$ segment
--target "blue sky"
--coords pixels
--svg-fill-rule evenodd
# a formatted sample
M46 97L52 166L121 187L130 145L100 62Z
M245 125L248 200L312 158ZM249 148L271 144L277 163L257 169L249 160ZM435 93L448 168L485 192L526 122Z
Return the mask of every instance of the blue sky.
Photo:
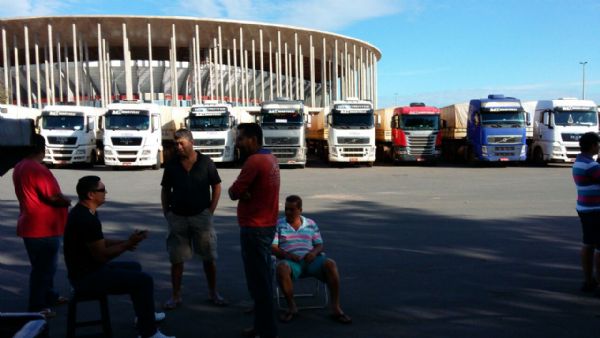
M379 65L379 107L402 105L417 101L439 106L443 106L485 96L490 93L500 93L526 100L544 99L562 97L582 97L582 66L578 63L586 60L586 97L600 103L600 1L596 0L381 0L356 1L336 0L173 0L169 2L154 0L140 1L40 0L0 0L0 17L43 15L73 15L84 14L188 16L234 19L295 25L338 33L367 41L380 49L383 55Z

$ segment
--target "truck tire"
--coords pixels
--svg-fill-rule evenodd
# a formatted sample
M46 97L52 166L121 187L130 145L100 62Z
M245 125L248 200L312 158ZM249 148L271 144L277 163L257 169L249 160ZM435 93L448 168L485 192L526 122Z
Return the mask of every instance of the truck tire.
M94 166L97 162L97 160L96 151L94 150L93 149L90 155L90 161L91 162L85 163L85 167L90 169L94 167Z
M544 156L542 149L540 147L536 147L534 150L533 155L533 163L536 165L540 166L545 165Z
M161 165L161 155L160 151L158 151L156 161L154 165L152 165L152 169L155 170L159 170Z

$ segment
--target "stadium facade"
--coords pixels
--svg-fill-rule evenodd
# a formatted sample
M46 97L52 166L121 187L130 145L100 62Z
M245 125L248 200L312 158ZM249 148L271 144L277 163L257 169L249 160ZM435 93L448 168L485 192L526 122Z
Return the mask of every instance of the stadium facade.
M183 17L95 16L53 16L47 17L10 18L1 20L2 38L0 85L7 95L5 103L33 107L42 107L47 104L70 103L103 107L109 103L120 99L139 100L173 106L188 106L204 99L217 99L231 102L235 105L253 105L279 97L301 100L309 107L325 107L335 100L353 97L372 101L377 107L377 63L381 57L380 50L367 42L336 34L290 26L238 21L188 18Z

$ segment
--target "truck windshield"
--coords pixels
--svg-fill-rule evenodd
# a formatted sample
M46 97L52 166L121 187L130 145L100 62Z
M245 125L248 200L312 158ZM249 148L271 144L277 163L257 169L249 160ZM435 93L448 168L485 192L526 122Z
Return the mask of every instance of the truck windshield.
M190 130L196 131L203 130L209 130L222 131L226 130L230 127L228 115L220 115L216 116L191 116L189 120L189 126Z
M150 117L147 115L117 115L107 114L105 117L105 123L106 129L117 130L148 130L150 122Z
M42 128L49 130L55 129L64 130L83 130L84 120L83 116L42 116Z
M300 128L304 123L302 115L298 109L293 112L288 113L276 112L271 112L267 110L262 110L262 123L261 123L264 128L273 129L285 128L289 129L291 128L293 129Z
M566 126L571 125L576 125L593 126L598 124L598 117L596 112L592 110L587 111L579 110L575 110L573 111L557 111L554 117L554 121L556 125Z
M439 127L439 115L402 115L400 128L407 130L437 130Z
M363 113L345 113L343 114L332 110L332 125L334 128L349 129L355 128L360 129L369 129L374 127L374 117L372 109Z
M481 116L482 124L485 125L500 128L504 127L521 128L526 126L525 118L525 114L521 111L493 112L488 112L482 111Z

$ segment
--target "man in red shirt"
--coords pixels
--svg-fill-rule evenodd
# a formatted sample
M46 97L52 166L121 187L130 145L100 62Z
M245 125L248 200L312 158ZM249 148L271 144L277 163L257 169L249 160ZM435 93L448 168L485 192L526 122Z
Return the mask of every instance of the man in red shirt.
M238 200L237 214L240 232L241 249L248 289L254 301L254 310L255 316L253 328L244 330L244 336L251 337L258 335L262 338L270 338L277 337L277 330L273 298L273 277L271 257L271 246L275 233L275 228L277 223L279 200L280 176L278 161L268 150L262 148L262 129L257 123L243 123L238 126L237 146L247 158L237 179L229 189L229 195L232 200Z
M63 195L57 181L53 175L42 163L45 153L45 139L40 134L35 134L33 138L33 148L29 156L17 163L13 172L13 181L16 195L19 202L20 212L17 227L17 235L23 239L31 264L28 311L41 312L48 316L54 316L51 307L58 303L63 303L67 300L59 296L53 286L53 280L56 270L60 241L63 234L67 215L67 209L71 201Z

